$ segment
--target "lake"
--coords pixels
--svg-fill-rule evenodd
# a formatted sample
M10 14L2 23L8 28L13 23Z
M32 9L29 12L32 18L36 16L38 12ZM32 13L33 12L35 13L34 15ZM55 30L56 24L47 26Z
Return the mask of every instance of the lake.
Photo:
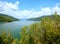
M15 38L19 37L17 38L21 37L19 35L20 30L21 32L22 27L31 25L32 24L37 22L39 21L16 21L12 22L6 23L1 23L0 26L0 34L3 30L4 31L7 33L10 31Z

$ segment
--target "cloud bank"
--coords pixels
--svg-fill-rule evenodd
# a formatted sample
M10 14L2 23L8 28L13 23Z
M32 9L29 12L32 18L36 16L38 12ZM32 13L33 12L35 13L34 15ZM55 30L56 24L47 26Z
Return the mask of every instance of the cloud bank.
M37 11L33 11L36 10L34 8L30 10L25 9L27 10L23 10L21 11L19 7L19 2L17 0L15 3L3 1L0 1L0 13L6 14L20 19L27 18L25 19L29 18L33 18L45 15L50 15L54 13L56 11L59 15L60 13L60 9L59 5L60 5L59 3L55 4L55 6L51 7L45 7L41 8L43 7L39 8L41 10Z

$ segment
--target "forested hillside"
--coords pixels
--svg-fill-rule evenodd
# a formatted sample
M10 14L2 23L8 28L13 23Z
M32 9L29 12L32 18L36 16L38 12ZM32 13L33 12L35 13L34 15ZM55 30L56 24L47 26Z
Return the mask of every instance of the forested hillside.
M0 14L0 22L9 22L13 21L17 21L20 20L11 16L9 16L5 14Z

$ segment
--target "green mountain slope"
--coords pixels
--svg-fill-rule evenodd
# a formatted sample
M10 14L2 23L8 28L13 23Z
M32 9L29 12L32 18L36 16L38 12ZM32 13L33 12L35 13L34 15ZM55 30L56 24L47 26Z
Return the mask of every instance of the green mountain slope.
M27 20L34 21L39 21L46 16L41 16L43 17L31 18Z
M31 18L27 20L34 21L40 21L45 18L49 17L49 18L57 20L60 19L60 15L59 15L56 13L52 14L54 15L43 16L35 18ZM56 17L57 17L57 18L56 19Z
M8 22L17 21L20 20L11 16L9 16L5 14L0 14L0 22Z

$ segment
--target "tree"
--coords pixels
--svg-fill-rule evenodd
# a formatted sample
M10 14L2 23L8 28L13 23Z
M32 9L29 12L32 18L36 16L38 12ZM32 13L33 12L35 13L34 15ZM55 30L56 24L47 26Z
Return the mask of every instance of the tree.
M41 41L43 44L58 44L56 43L60 44L57 42L60 41L60 33L59 35L60 32L58 28L56 27L58 27L56 23L58 22L54 22L56 21L52 19L48 17L49 18L44 18L41 22L41 27L42 25L41 29L43 30ZM59 36L59 40L58 38Z
M21 33L20 32L20 36L21 40L20 38L20 44L29 44L29 38L28 27L26 25L24 28L23 26Z

